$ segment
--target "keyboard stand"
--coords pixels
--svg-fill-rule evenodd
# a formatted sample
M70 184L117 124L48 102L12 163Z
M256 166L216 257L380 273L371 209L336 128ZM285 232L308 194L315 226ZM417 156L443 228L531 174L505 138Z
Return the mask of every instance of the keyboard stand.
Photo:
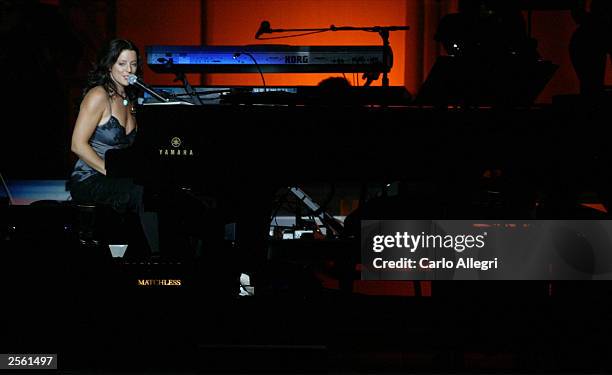
M329 229L334 236L335 237L340 237L343 233L344 228L342 224L331 215L325 211L322 211L320 206L307 194L300 188L296 186L293 186L288 189L312 211L314 215L320 219L327 229Z

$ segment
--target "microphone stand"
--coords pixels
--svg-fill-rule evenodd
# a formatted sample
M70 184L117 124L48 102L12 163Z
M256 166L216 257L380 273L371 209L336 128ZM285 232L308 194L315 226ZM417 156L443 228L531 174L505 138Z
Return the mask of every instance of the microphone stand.
M184 72L174 69L173 61L172 57L168 59L164 59L166 68L174 73L176 77L173 82L181 81L184 87L187 94L191 97L195 98L196 103L193 104L202 105L204 104L198 94L189 83L186 76ZM163 60L159 62L164 62Z
M388 73L391 69L392 57L391 49L389 41L389 31L406 31L411 28L408 26L384 26L362 27L345 26L339 27L332 25L328 28L316 28L294 29L268 29L264 33L298 32L310 32L341 31L357 31L376 32L381 36L383 47L383 71L382 86L387 87L389 86ZM373 75L368 75L368 86L371 82Z
M191 85L190 85L184 72L180 72L175 73L177 78L173 81L182 81L184 88L185 86L185 90L189 96L194 97L197 105L203 105L203 104L199 95Z

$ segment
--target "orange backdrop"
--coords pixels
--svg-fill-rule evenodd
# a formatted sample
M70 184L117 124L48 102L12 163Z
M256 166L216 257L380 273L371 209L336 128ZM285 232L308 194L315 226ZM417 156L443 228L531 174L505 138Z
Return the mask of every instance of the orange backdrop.
M389 76L391 85L404 85L414 94L427 75L436 57L441 53L439 45L433 41L433 34L440 18L449 11L456 11L456 0L203 0L117 0L117 35L132 39L140 46L150 45L183 44L239 45L265 43L279 43L297 45L376 45L382 43L378 34L354 31L331 32L295 38L264 41L253 39L262 20L270 21L272 28L310 28L327 27L332 24L342 26L408 25L412 30L391 32L390 42L394 53L394 66ZM578 92L578 83L568 56L568 43L575 26L568 11L536 11L533 15L533 36L538 39L540 52L544 58L561 66L540 97L540 102L549 102L553 95ZM188 76L192 84L227 85L261 85L261 78L256 74L210 74L203 77L196 74ZM334 74L266 74L266 82L270 85L315 85L322 79ZM166 74L157 74L145 68L145 79L152 84L177 84L172 82L173 76ZM609 63L606 80L608 85L612 84L612 67ZM348 73L347 78L352 81L352 75Z
M323 28L331 25L346 26L409 25L406 0L342 0L338 1L308 0L297 1L285 0L252 1L244 0L208 0L206 14L207 14L206 35L208 44L232 45L259 44L322 45L373 45L382 44L379 34L357 31L329 32L293 38L271 40L267 41L254 39L254 35L262 20L268 20L273 28ZM389 77L391 85L404 85L405 61L404 57L407 31L391 32L390 42L396 58ZM270 85L315 85L321 80L334 74L266 74L266 83ZM215 85L261 85L261 78L256 74L210 74L207 83ZM268 34L274 37L281 34Z
M202 45L202 15L201 0L116 0L117 12L116 24L117 36L133 40L141 48L141 57L146 59L144 47L148 45ZM158 85L181 85L173 82L174 76L170 74L160 74L153 72L144 64L144 78L147 83ZM194 85L200 83L200 74L190 74L187 79Z

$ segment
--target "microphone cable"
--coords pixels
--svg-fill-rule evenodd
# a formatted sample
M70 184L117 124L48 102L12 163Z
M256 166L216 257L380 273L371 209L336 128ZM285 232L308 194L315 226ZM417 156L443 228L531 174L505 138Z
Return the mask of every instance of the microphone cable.
M251 53L242 51L240 52L236 52L233 56L234 59L236 59L242 54L246 55L251 58L255 65L261 77L263 85L264 91L265 92L267 92L267 88L264 76L262 71L257 61Z

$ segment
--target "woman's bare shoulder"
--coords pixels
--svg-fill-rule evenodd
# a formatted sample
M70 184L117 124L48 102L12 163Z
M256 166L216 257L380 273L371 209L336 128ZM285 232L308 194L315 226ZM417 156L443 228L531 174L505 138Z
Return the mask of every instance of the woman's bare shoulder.
M93 108L101 106L106 106L108 99L108 94L105 89L101 86L96 86L88 91L83 99L82 106L85 106L89 108Z

